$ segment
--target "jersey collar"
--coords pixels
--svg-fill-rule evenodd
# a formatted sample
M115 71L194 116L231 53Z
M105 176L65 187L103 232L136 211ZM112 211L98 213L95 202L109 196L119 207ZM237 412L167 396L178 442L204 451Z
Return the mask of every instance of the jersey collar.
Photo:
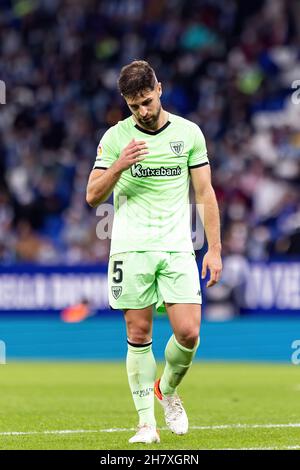
M145 129L141 127L136 123L135 122L133 118L132 119L134 123L134 127L140 131L148 135L156 135L160 133L166 129L171 123L169 119L168 120L163 126L155 131L150 131Z

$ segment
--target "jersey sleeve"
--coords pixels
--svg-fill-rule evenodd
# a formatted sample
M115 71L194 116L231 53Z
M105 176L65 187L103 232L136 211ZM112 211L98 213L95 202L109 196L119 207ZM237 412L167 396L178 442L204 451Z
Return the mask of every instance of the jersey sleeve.
M105 132L100 141L97 148L97 154L95 162L93 169L107 169L118 159L119 155L119 151L116 144L117 140L115 136L114 128L110 128Z
M204 136L200 128L196 124L193 128L194 144L190 151L188 161L188 168L195 168L203 166L209 163L207 152L206 144Z

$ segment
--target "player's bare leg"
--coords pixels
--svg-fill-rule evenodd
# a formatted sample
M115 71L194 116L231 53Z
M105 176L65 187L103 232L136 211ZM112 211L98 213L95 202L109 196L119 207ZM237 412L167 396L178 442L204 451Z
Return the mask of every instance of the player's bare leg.
M166 422L171 431L177 434L185 434L188 430L188 419L181 401L176 392L177 387L189 369L199 344L199 336L201 316L201 306L198 304L166 304L167 313L174 333L169 340L165 350L166 365L162 377L155 384L155 394L164 409Z
M165 305L172 328L177 341L186 348L191 349L198 343L200 330L201 318L201 304L192 304L166 303Z
M128 342L128 350L126 364L129 383L135 406L139 416L139 423L137 433L128 441L131 443L142 443L149 444L155 442L159 442L159 436L156 427L156 423L154 413L154 384L156 373L156 365L152 350L152 305L143 309L130 309L124 310Z

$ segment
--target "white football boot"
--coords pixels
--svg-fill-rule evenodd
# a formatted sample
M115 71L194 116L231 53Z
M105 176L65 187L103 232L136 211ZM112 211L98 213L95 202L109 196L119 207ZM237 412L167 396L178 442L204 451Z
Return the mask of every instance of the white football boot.
M154 389L154 393L159 402L164 410L166 424L172 432L178 435L182 435L188 433L188 418L181 401L178 395L176 394L169 396L163 396L161 392L159 387L160 379L155 382Z
M129 443L146 443L144 444L158 443L160 442L160 438L157 430L156 427L148 424L142 424L144 425L139 425L137 431L135 435L129 439Z

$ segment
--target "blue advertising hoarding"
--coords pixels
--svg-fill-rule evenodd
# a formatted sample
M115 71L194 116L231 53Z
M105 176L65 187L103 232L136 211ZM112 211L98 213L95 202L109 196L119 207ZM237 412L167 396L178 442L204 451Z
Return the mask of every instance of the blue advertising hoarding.
M0 271L0 313L57 314L65 308L86 300L97 313L111 313L108 301L107 278L107 264L84 266L45 266L29 265L1 266ZM214 303L221 306L230 299L236 314L249 314L300 315L300 261L284 262L252 263L224 258L224 272L217 291L217 286L209 290L203 288L204 301L213 307Z

